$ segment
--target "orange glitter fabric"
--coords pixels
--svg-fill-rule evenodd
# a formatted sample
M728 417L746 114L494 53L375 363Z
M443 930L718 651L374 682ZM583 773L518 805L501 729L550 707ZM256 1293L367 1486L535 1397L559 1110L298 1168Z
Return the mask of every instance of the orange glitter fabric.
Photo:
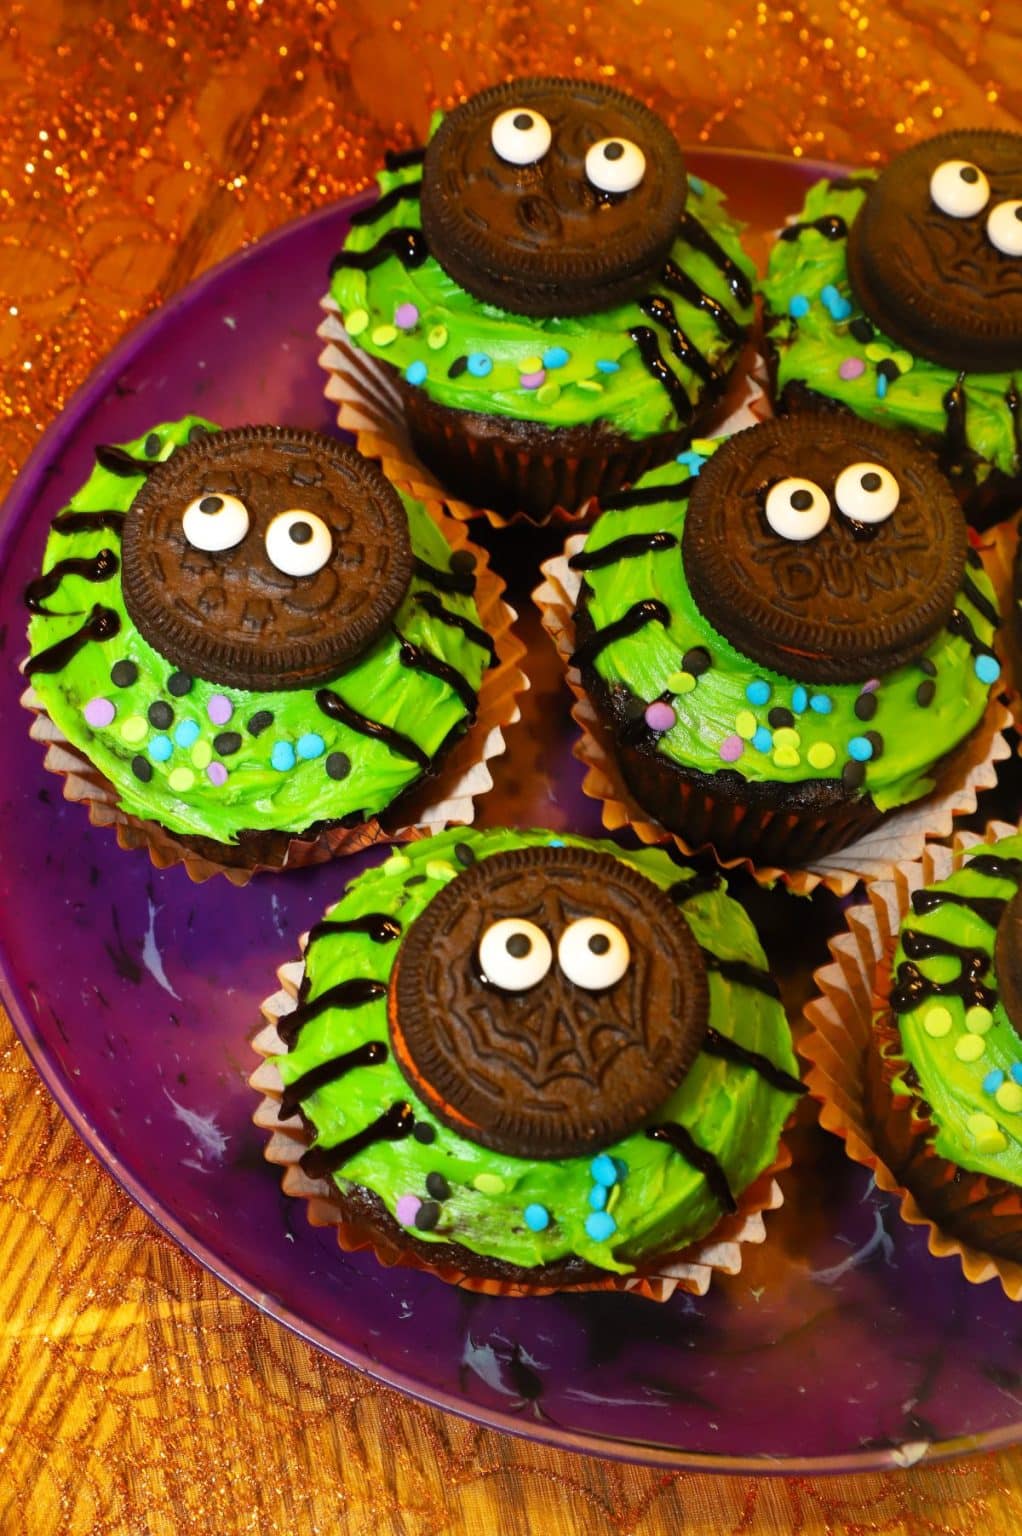
M895 3L633 0L529 6L452 0L80 0L76 5L6 4L0 24L0 409L4 487L60 407L128 327L210 264L281 223L365 185L387 146L421 140L432 108L503 77L533 70L606 76L647 99L671 121L682 141L765 148L852 161L872 160L940 125L1022 126L1022 7L1010 0ZM718 1479L589 1461L503 1437L406 1400L315 1353L248 1307L182 1255L114 1185L62 1120L0 1016L0 1531L11 1536L329 1531L573 1536L577 1532L864 1536L1004 1536L1018 1530L1022 1450L899 1474L837 1479Z

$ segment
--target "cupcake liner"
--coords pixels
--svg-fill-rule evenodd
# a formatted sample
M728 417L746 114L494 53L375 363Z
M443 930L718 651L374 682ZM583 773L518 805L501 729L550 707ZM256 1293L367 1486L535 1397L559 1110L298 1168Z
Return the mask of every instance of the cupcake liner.
M354 436L358 449L366 456L380 462L386 476L420 498L441 498L452 516L463 522L481 516L497 529L524 522L532 526L578 526L592 519L597 505L588 495L574 508L558 506L540 520L519 511L508 515L449 496L429 469L422 464L413 447L406 415L406 404L415 405L419 392L413 397L390 368L349 343L336 302L327 294L320 302L325 314L316 334L325 345L318 362L328 375L325 396L337 406L337 425ZM724 395L699 436L726 435L751 425L771 413L765 388L765 364L750 348L750 356L739 360ZM638 443L626 479L632 481L652 465ZM456 441L460 453L487 452L486 445L473 445L462 433ZM558 477L566 482L574 471L563 459L556 465Z
M1022 656L1012 637L1012 618L1015 607L1013 588L1014 567L1019 538L1019 528L1016 518L999 524L975 538L987 574L994 588L999 610L1004 617L994 641L995 650L1002 665L1002 681L1013 721L1017 728L1022 728Z
M569 537L563 553L540 566L545 581L532 593L544 626L564 664L567 683L576 699L571 713L582 732L572 751L586 769L582 792L601 802L603 827L612 832L628 826L645 845L673 843L686 858L707 850L723 869L744 868L764 887L781 881L796 894L808 894L821 884L839 896L848 894L860 880L873 881L884 877L895 862L916 856L928 839L950 836L954 818L975 812L978 792L996 785L996 764L1011 754L1003 731L1011 721L1007 708L994 698L974 734L952 754L940 791L884 817L880 824L841 850L810 860L801 869L758 863L746 855L724 857L709 839L696 847L664 827L639 806L625 782L618 763L611 734L582 685L580 674L570 663L575 647L573 616L583 578L569 566L569 558L583 546L584 534Z
M183 863L190 878L198 884L220 873L236 885L245 885L254 874L300 868L359 852L375 844L412 841L454 824L469 824L474 820L476 799L493 788L490 761L505 752L504 730L519 719L518 695L531 686L520 665L526 649L511 628L518 615L503 599L505 583L491 568L485 551L471 542L463 525L446 516L444 507L432 497L419 496L453 551L468 550L476 559L477 586L475 596L481 624L495 640L496 660L482 678L476 721L443 757L436 775L414 785L389 809L358 824L325 826L303 834L253 833L249 844L223 845L204 837L178 836L155 821L136 817L120 809L115 788L78 748L72 745L50 719L33 687L29 686L19 700L33 715L30 736L46 745L45 768L64 777L64 798L85 803L94 826L113 827L119 845L126 849L145 848L157 869Z
M813 979L819 994L804 1009L808 1030L797 1047L810 1066L806 1079L810 1094L820 1103L820 1124L844 1140L849 1157L870 1169L879 1188L898 1197L901 1217L910 1225L927 1227L929 1252L939 1258L957 1258L968 1281L979 1284L996 1277L1010 1300L1022 1300L1022 1265L984 1252L949 1234L921 1209L915 1197L897 1178L882 1157L867 1109L865 1075L874 1014L881 1005L877 976L893 954L902 921L909 912L913 891L946 878L961 865L964 852L982 843L991 844L1018 831L1016 827L992 821L981 834L958 832L951 846L927 845L918 860L896 864L885 878L867 887L868 902L847 912L847 929L829 942L832 961L817 971Z
M780 1208L784 1198L776 1177L791 1164L791 1154L782 1139L775 1160L740 1196L736 1213L724 1217L709 1235L677 1252L652 1259L649 1269L574 1285L537 1285L470 1275L450 1264L429 1264L396 1239L390 1239L345 1220L335 1186L329 1178L310 1179L298 1162L312 1139L298 1113L282 1123L277 1116L284 1084L271 1057L287 1050L277 1031L277 1021L295 1008L304 972L303 960L283 964L277 972L281 987L260 1006L266 1024L252 1039L253 1050L263 1059L248 1081L263 1096L252 1118L255 1125L271 1134L263 1150L266 1161L284 1169L281 1186L285 1194L305 1200L311 1225L336 1227L339 1247L345 1252L370 1251L384 1267L400 1266L422 1270L467 1290L494 1295L538 1296L566 1290L628 1292L654 1301L667 1301L679 1290L694 1295L705 1295L714 1272L735 1276L741 1269L743 1244L765 1241L764 1211ZM303 953L309 936L304 933L299 942Z

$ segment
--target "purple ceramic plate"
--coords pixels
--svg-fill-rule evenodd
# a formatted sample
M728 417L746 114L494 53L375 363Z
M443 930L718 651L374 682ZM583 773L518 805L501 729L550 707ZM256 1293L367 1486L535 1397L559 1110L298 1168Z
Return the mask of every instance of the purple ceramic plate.
M313 334L328 262L345 233L350 206L319 212L241 253L184 292L122 343L42 440L3 510L0 582L4 731L0 737L0 953L4 999L32 1059L71 1122L124 1188L190 1253L256 1305L326 1351L400 1389L483 1423L565 1447L684 1468L793 1472L869 1468L1008 1443L1022 1437L1022 1313L993 1285L969 1286L956 1263L931 1260L919 1229L909 1229L808 1113L793 1139L797 1169L785 1177L786 1207L769 1220L766 1246L747 1249L742 1273L699 1302L681 1296L667 1306L606 1294L525 1301L479 1297L339 1252L332 1232L309 1228L303 1204L284 1198L250 1119L257 1099L245 1082L255 1062L248 1045L277 965L296 954L297 937L370 857L235 888L218 879L196 888L179 867L161 874L64 801L19 708L24 583L37 568L49 520L90 471L94 443L128 439L160 421L196 410L226 425L265 420L331 430ZM566 697L557 697L548 648L535 626L527 626L534 683L529 720L517 732L484 816L598 831L596 808L581 796ZM763 232L800 203L805 184L822 168L763 156L701 151L692 168L727 187L737 211ZM840 913L826 894L800 905L741 886L797 1001ZM544 550L541 537L514 554L514 535L489 541L522 607Z

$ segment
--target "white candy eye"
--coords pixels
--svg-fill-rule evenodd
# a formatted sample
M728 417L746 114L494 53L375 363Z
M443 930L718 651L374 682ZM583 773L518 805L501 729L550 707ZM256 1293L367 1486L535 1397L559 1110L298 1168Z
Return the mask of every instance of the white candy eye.
M277 569L290 576L301 577L315 574L329 561L332 551L332 537L328 526L316 514L303 510L289 510L275 516L265 532L265 545L268 558Z
M243 502L235 496L227 494L208 494L195 498L186 508L182 517L182 526L185 537L192 546L205 552L221 552L236 546L246 536L250 525L249 514Z
M987 218L986 228L988 237L997 250L1006 255L1013 256L1022 255L1022 201L1013 200L1000 203L994 206Z
M493 985L505 991L524 991L536 985L550 970L553 958L551 944L545 933L536 925L524 919L502 919L486 929L479 944L478 959L485 978Z
M491 144L496 153L505 161L514 165L525 166L538 162L549 150L552 139L550 124L541 114L532 109L512 108L499 114L491 126Z
M603 919L591 917L577 920L569 925L560 938L558 946L558 960L561 970L576 985L588 990L601 990L613 986L627 971L630 961L630 949L624 934L616 925Z
M796 541L808 540L819 534L829 521L831 507L827 494L813 481L796 477L788 477L777 482L770 488L765 501L765 515L770 527L783 538Z
M972 217L982 211L989 200L991 191L989 182L985 174L973 163L961 160L950 160L940 163L932 174L930 180L930 194L933 202L943 213L956 218Z
M585 162L586 175L591 184L601 191L612 193L624 193L632 190L640 184L645 174L646 162L644 154L636 144L625 138L602 139L591 146L587 152Z
M889 518L897 507L900 496L900 488L895 476L886 468L876 463L860 462L846 467L839 475L835 484L834 498L841 514L856 522L866 524L877 524Z

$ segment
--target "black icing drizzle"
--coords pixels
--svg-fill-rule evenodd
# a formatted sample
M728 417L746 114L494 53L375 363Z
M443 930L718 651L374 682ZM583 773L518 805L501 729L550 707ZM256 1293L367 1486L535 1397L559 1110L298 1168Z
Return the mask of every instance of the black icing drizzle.
M388 1057L388 1048L383 1042L374 1040L365 1043L345 1053L325 1061L310 1069L284 1088L278 1111L278 1120L288 1119L294 1114L302 1100L321 1087L338 1080L357 1067L382 1064Z
M800 1080L774 1064L763 1054L749 1049L708 1026L701 1048L706 1054L747 1066L756 1071L770 1086L782 1091L801 1095L807 1092L806 1086Z
M348 919L324 919L309 932L307 949L324 936L353 933L365 936L377 944L393 942L400 937L402 930L400 922L390 915L375 912Z
M737 1204L723 1168L714 1155L697 1143L685 1127L673 1122L669 1122L649 1127L645 1134L649 1139L665 1142L704 1176L711 1191L722 1209L730 1213L737 1210Z
M353 214L350 219L351 226L356 227L374 223L405 201L418 201L421 194L421 180L402 182L380 197L371 205Z
M979 638L972 623L962 610L954 607L947 624L949 632L965 639L974 657L995 655L993 649Z
M1001 620L996 608L992 602L980 591L970 573L966 572L963 576L961 587L963 592L975 609L994 627L1000 627Z
M387 170L393 172L423 163L426 151L425 146L414 146L401 150L386 150L384 157L385 166Z
M636 633L648 623L656 621L666 626L670 621L670 612L666 605L658 599L645 599L632 605L622 617L597 631L574 652L570 665L580 668L591 664L604 648L619 639Z
M1020 418L1020 407L1022 403L1016 380L1012 378L1005 396L1005 402L1011 415L1015 450L1016 466L1022 465L1022 418Z
M400 647L399 658L403 666L437 678L455 693L469 715L474 717L478 701L478 696L465 677L451 664L398 634Z
M725 278L736 300L745 307L752 303L752 290L749 280L738 266L728 255L709 232L690 211L685 211L680 221L678 233L680 238L693 249L704 255L715 265Z
M688 422L692 415L692 404L682 383L665 361L661 353L655 332L649 326L636 326L629 329L629 336L636 345L644 365L649 373L662 384L671 401L672 406L680 421Z
M330 1148L312 1147L301 1156L300 1166L311 1177L317 1177L335 1172L357 1154L381 1140L400 1140L411 1134L415 1122L411 1105L402 1101L394 1104L363 1130Z
M430 255L425 236L421 229L409 226L399 226L386 231L374 245L362 252L342 250L332 260L329 271L331 277L344 268L365 272L373 269L391 256L395 256L404 267L413 269L422 265Z
M120 447L108 444L99 444L94 449L95 458L99 466L123 478L148 475L155 466L153 461L137 459Z
M624 510L676 500L687 500L691 493L697 476L689 476L682 480L669 482L664 484L639 488L634 487L613 493L600 500L600 512Z
M119 561L117 555L109 549L103 549L92 557L70 557L56 562L50 570L28 583L24 592L24 602L31 613L46 614L52 612L43 606L45 600L55 594L66 575L77 575L92 583L100 583L111 579L119 570Z
M739 343L744 337L744 330L727 309L710 295L704 292L689 274L669 259L660 275L663 286L697 308L709 314L716 324L721 335L728 340Z
M589 571L610 565L621 559L637 557L650 553L677 547L679 539L671 532L655 532L646 534L639 533L623 536L598 549L592 550L585 549L572 556L569 561L570 568L579 571Z
M848 226L846 220L838 214L825 214L814 220L798 222L787 225L781 232L779 238L787 242L794 242L805 230L815 230L831 242L848 237Z
M53 518L51 526L54 531L66 535L97 530L122 532L125 513L121 510L111 509L92 511L80 511L69 507Z
M666 895L678 905L694 897L720 888L723 882L719 872L714 871L709 873L693 873L678 880L666 889Z
M913 893L911 900L913 910L918 916L930 912L945 904L958 906L970 911L981 920L993 928L997 927L1007 902L1005 898L962 895L956 892L928 889L922 889Z
M700 947L707 970L716 972L729 981L755 989L766 995L779 1000L780 996L778 985L770 973L745 961L722 959L706 948Z
M495 644L493 638L482 628L467 618L453 613L445 607L438 597L429 593L416 593L415 600L428 615L444 625L457 629L473 643L486 651L492 659L495 655Z
M470 570L462 571L446 570L433 566L420 557L416 556L413 563L414 572L442 592L467 596L473 595L476 587L476 578L474 572Z
M83 625L75 632L31 657L25 664L24 673L29 677L38 673L50 674L62 670L90 640L105 641L117 635L121 628L119 616L114 610L95 605Z
M289 1014L279 1019L276 1026L278 1034L287 1047L291 1048L305 1024L329 1008L351 1009L364 1006L386 995L387 985L374 979L356 977L347 979L325 990L314 999L304 1001Z
M945 393L942 402L946 418L945 431L939 455L940 467L946 474L963 465L967 449L966 420L966 399L964 389L965 373L960 373L952 387Z
M659 295L647 295L638 301L639 307L647 317L666 331L670 339L672 351L678 360L706 384L712 384L719 380L720 374L699 350L680 326L673 306L669 300Z
M316 695L317 706L329 717L339 721L359 733L380 741L395 752L415 763L424 770L430 766L431 758L412 738L380 722L374 721L355 710L329 689L319 689Z

